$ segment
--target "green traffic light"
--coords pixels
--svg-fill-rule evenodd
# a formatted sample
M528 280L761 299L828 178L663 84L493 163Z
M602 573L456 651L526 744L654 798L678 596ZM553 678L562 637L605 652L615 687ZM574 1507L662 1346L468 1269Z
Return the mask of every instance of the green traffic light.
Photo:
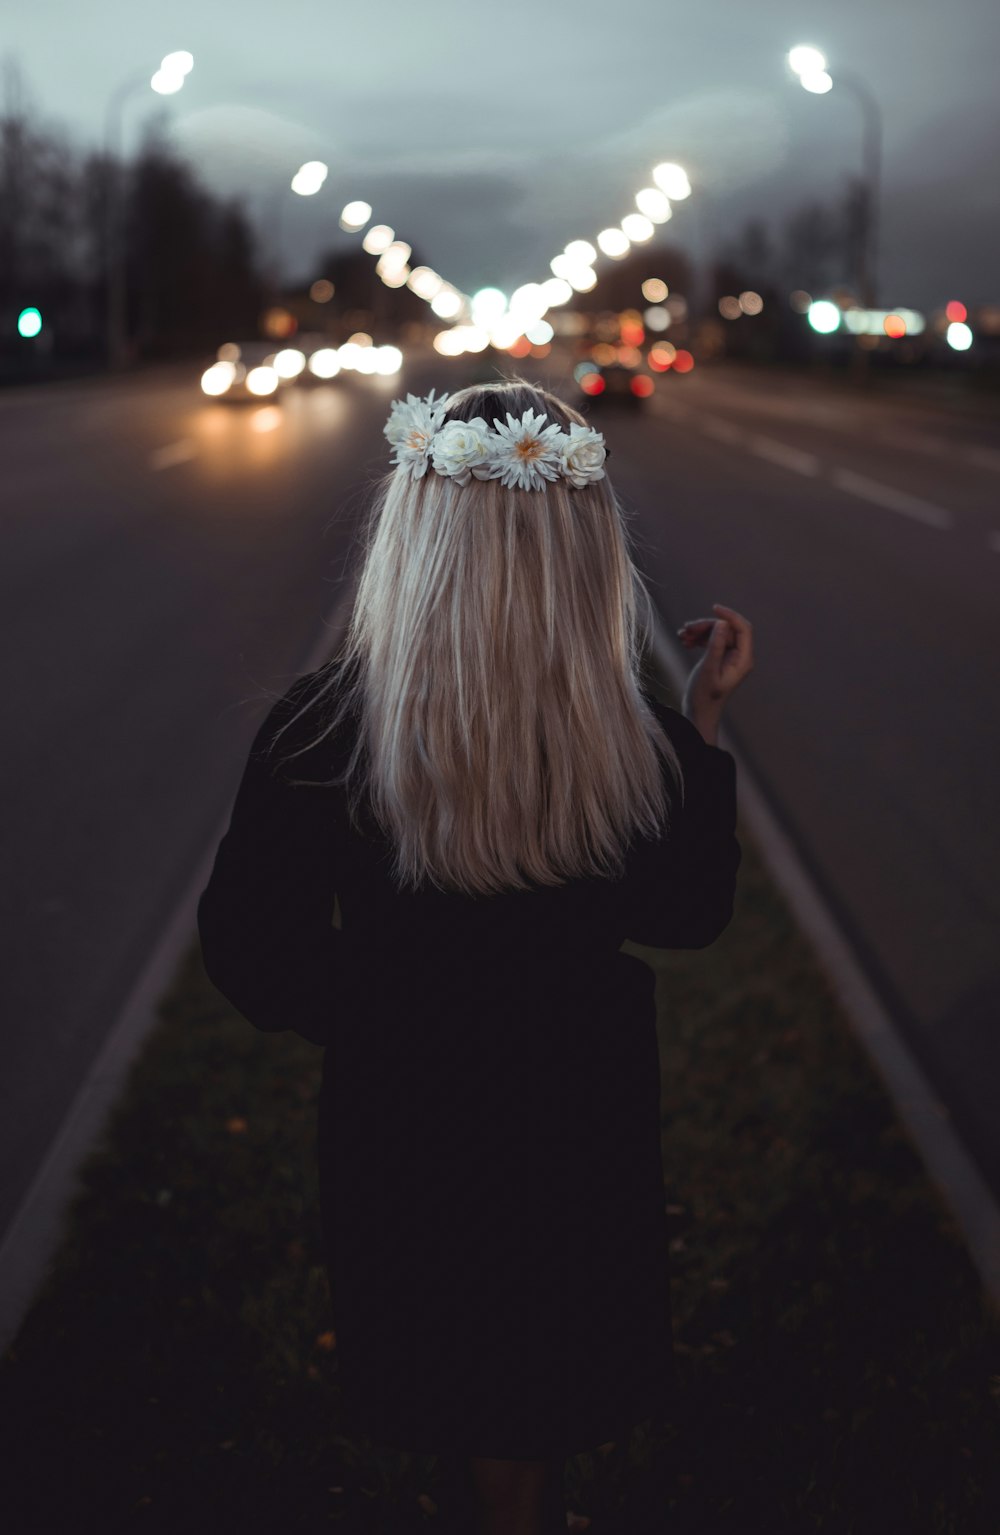
M29 307L22 310L18 316L17 325L18 333L24 338L32 338L38 335L42 328L42 317L40 311L34 307Z

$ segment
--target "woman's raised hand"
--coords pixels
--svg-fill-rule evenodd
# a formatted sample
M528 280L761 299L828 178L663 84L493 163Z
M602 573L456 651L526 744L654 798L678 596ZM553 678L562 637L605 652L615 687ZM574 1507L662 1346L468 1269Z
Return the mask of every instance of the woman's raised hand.
M715 618L701 618L684 623L677 631L685 648L691 650L704 646L705 652L690 674L685 691L685 703L694 711L702 708L718 710L753 668L752 624L741 613L720 603L713 603Z

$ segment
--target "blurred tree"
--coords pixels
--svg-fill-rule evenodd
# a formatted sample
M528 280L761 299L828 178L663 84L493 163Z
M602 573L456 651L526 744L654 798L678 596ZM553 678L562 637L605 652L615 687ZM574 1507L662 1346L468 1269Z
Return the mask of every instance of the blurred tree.
M17 62L7 57L2 65L2 100L0 104L0 307L5 315L16 314L26 305L36 306L43 315L42 349L48 351L57 335L65 339L87 328L85 293L79 269L82 246L79 183L79 159L63 135L41 125ZM29 354L8 322L2 325L4 348L13 356Z
M127 192L125 230L129 317L138 353L147 356L178 355L237 336L257 335L257 318L265 299L265 285L257 270L251 226L236 202L221 203L200 186L193 172L155 129L146 138L130 174Z

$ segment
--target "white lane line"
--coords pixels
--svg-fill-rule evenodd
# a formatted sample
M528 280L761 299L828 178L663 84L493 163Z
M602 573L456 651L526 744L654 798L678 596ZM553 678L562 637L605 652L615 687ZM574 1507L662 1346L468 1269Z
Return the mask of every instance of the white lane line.
M164 470L190 460L196 456L197 450L195 442L188 437L155 450L149 456L149 467L155 471Z
M698 423L705 434L722 442L730 444L743 444L746 437L745 430L721 418L703 415L698 418Z
M833 468L830 476L832 483L844 491L882 507L911 517L928 525L942 529L951 528L953 521L951 514L947 510L920 498L869 478L849 469Z
M749 448L755 455L792 471L809 476L817 476L820 472L820 462L816 455L793 447L756 433L749 440Z
M985 447L963 445L945 437L931 433L919 435L915 433L896 431L886 431L876 434L876 441L908 450L944 457L953 462L958 462L1000 473L1000 451Z

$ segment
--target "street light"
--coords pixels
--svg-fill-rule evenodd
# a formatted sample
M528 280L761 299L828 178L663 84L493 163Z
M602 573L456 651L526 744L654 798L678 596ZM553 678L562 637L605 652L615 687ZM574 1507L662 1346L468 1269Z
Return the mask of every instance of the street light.
M194 64L193 56L188 51L176 51L165 56L153 77L129 77L113 91L107 102L105 120L105 150L107 165L107 183L105 203L105 234L107 270L106 347L109 365L113 368L121 367L125 358L125 294L126 284L124 244L121 238L121 206L120 169L123 109L127 99L150 87L159 94L173 94L181 89Z
M820 50L808 45L800 45L791 49L787 56L789 66L805 89L817 94L826 94L837 84L843 86L861 104L863 120L863 157L865 190L860 259L859 286L863 305L870 310L876 307L877 226L880 196L883 128L879 102L865 82L852 72L838 71L835 78L828 71L826 58Z

